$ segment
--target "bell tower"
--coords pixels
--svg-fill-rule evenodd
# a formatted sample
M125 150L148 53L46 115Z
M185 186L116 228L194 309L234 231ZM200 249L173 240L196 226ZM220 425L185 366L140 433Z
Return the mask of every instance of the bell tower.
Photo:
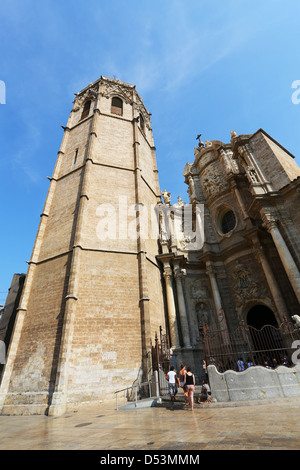
M158 243L156 237L151 237L149 224L151 208L161 201L150 115L134 85L102 76L76 95L66 127L54 170L30 261L0 390L0 413L5 414L59 414L85 403L99 402L117 389L124 388L141 378L146 369L147 354L156 331L165 326L165 317L160 268L157 263Z

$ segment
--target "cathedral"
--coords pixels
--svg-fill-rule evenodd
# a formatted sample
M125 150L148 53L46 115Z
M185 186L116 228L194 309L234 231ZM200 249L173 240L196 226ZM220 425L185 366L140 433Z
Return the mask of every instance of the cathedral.
M150 116L134 85L102 76L75 95L56 161L27 272L16 307L13 329L10 333L6 363L1 375L0 398L0 414L39 414L58 415L83 405L96 403L113 396L116 391L148 379L151 368L151 350L158 332L164 331L168 339L172 363L178 368L182 362L190 365L200 379L203 350L199 326L205 324L213 328L224 327L230 334L242 321L256 328L269 324L278 326L286 319L299 314L300 289L300 169L291 154L261 128L251 135L239 135L233 130L226 143L216 140L202 142L199 135L193 163L187 163L183 171L189 197L189 205L179 201L172 205L170 193L160 188ZM0 326L0 339L5 339L8 312L4 309ZM191 214L190 231L181 222L185 212Z

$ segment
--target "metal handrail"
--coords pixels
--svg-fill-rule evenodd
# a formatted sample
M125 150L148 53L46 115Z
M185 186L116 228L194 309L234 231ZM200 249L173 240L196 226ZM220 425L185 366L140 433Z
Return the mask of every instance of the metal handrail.
M136 385L133 385L129 387L119 390L115 392L116 398L116 408L118 411L118 393L123 392L124 392L124 406L126 403L126 396L125 392L131 389L135 388L135 403L136 405L138 400L137 397L137 388L142 386L144 385L148 385L149 389L149 396L151 399L151 386L152 382L151 380L149 381L140 383Z
M142 386L144 385L148 385L149 389L149 398L153 397L152 396L151 389L151 385L154 381L150 380L149 381L140 383L114 392L116 396L116 408L118 411L118 394L122 392L124 392L124 405L126 405L126 394L125 392L131 389L135 388L135 404L136 406L138 401L137 396L137 388ZM158 380L158 376L157 371L154 372L156 388L155 386L156 397L157 396L159 396Z

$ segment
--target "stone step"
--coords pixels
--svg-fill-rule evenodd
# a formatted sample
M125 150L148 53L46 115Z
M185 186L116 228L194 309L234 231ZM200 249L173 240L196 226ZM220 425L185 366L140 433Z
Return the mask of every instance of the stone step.
M161 403L161 398L159 397L151 397L153 398L148 398L139 400L136 402L129 402L125 405L121 406L118 407L118 410L125 410L141 408L153 407L157 405L159 403Z

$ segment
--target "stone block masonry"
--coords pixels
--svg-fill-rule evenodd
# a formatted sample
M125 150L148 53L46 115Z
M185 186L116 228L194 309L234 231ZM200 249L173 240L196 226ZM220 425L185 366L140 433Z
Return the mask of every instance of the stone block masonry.
M165 317L160 270L155 261L158 250L157 241L145 243L137 237L127 237L118 226L115 238L99 236L97 229L100 220L99 205L109 204L115 209L121 196L129 205L142 204L156 204L160 199L152 133L149 114L133 85L102 77L77 94L66 126L32 254L0 390L0 413L5 414L42 414L57 415L84 405L112 399L116 390L130 386L138 380L147 379L147 354L160 326L165 327ZM115 114L111 103L114 96L122 101L122 113Z

